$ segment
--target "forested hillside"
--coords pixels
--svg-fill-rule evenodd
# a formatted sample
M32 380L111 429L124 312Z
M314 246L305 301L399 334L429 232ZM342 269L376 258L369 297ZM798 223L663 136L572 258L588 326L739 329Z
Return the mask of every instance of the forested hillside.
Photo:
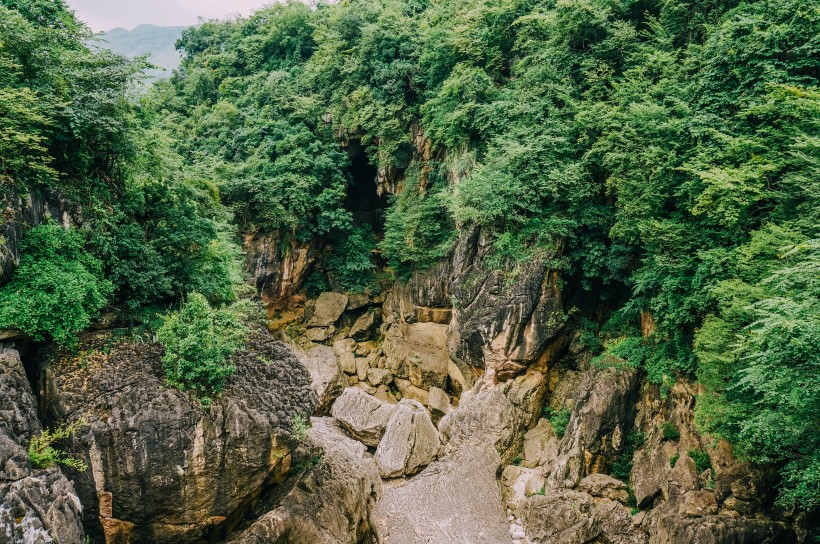
M72 221L44 223L25 231L17 271L0 291L0 326L69 344L108 308L140 324L194 291L216 306L234 301L238 274L238 234L262 231L283 232L283 240L322 245L324 257L301 286L312 296L322 291L375 292L390 279L406 280L450 255L459 236L478 229L493 247L485 266L501 272L510 287L529 261L546 257L565 285L574 285L602 303L594 313L572 307L563 309L600 366L637 367L666 394L681 377L696 378L701 387L695 412L700 431L728 439L742 458L779 471L778 506L812 512L820 505L820 4L803 0L349 0L312 7L294 1L265 8L246 19L208 22L185 30L177 45L184 56L179 72L136 102L128 92L141 64L83 45L90 34L59 2L2 0L0 10L0 177L7 193L55 196L70 203Z
M331 280L348 289L367 286L364 274L378 270L368 253L377 246L400 278L447 255L458 232L476 225L493 237L493 264L516 281L516 266L545 253L567 281L575 281L607 300L611 312L603 320L583 322L590 342L601 347L600 363L640 365L654 382L670 385L678 374L696 375L705 389L698 402L698 420L704 429L730 438L750 460L783 466L782 503L814 508L820 505L820 434L818 428L820 344L820 216L820 6L801 1L734 2L488 0L344 2L312 9L298 3L271 7L236 23L210 23L186 31L179 44L186 56L180 73L151 97L163 125L181 131L173 146L188 166L215 180L241 228L286 229L298 238L321 237L335 242L325 265ZM382 226L355 220L345 192L355 189L361 159L339 147L339 141L360 144L381 185L397 187ZM652 334L641 336L641 322Z
M175 45L185 27L180 26L168 27L144 24L129 30L122 28L116 28L105 32L93 39L92 44L97 47L107 49L129 58L147 55L148 62L157 67L148 71L148 75L155 79L170 77L172 73L180 64L180 52L176 49Z

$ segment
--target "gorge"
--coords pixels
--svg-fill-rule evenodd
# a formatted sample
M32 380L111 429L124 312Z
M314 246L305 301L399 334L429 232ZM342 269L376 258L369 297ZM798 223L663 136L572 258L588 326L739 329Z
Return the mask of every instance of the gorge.
M0 0L0 529L0 544L282 543L477 544L798 544L820 539L820 281L820 87L820 8L805 2L602 0L391 0L272 4L249 16L186 28L177 44L183 62L172 77L134 93L145 64L86 45L90 33L61 0Z

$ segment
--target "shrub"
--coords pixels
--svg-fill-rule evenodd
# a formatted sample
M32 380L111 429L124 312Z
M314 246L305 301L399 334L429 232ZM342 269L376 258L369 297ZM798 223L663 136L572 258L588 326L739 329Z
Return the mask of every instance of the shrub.
M672 468L674 468L676 464L680 457L680 454L681 453L677 452L671 456L669 460L670 466Z
M549 419L555 433L559 438L563 438L570 420L571 414L571 410L565 407L553 413L551 412L547 416Z
M298 414L292 416L290 435L296 442L301 442L305 440L311 427L311 421Z
M113 289L112 284L103 278L101 262L84 249L82 236L76 230L63 228L54 223L50 222L33 228L27 233L20 247L22 258L12 280L0 290L0 328L15 328L30 335L36 340L41 341L50 338L62 345L74 344L78 332L88 327L105 305Z
M326 264L331 280L343 290L353 292L363 292L368 288L375 288L375 272L376 266L373 261L372 253L376 246L376 239L371 226L366 224L354 229L335 246L332 253L327 257Z
M41 432L39 436L33 437L28 448L28 456L33 467L39 469L49 468L59 464L80 471L85 471L88 467L84 461L70 457L63 451L53 446L55 442L66 439L80 426L85 422L81 420L67 426L62 425L51 431L46 429Z
M695 462L698 472L701 473L709 468L711 471L711 463L710 459L708 455L704 450L693 449L688 451L689 456Z
M677 426L672 422L665 422L662 427L663 439L666 440L676 440L680 438L680 432Z
M240 347L247 331L236 305L221 309L212 308L202 294L192 292L179 311L173 312L166 316L162 325L157 332L157 340L166 347L163 358L168 384L183 390L194 390L205 398L210 393L219 393L223 388L228 377L235 372L235 367L229 363L229 357Z

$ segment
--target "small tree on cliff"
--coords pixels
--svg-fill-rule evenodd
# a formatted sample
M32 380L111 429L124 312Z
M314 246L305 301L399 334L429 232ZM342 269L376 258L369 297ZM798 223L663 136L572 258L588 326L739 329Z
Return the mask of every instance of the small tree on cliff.
M229 376L235 372L235 367L229 363L230 356L241 346L246 332L240 313L230 308L215 309L211 307L204 296L198 293L191 293L179 311L173 312L166 316L157 334L158 341L166 347L163 358L168 384L183 390L192 390L206 398L208 394L221 392Z

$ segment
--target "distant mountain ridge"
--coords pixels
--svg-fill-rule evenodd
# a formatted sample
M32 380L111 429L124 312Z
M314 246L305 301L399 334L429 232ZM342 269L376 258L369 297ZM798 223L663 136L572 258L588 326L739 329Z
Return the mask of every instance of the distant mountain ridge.
M94 39L94 45L131 58L145 54L150 54L149 61L160 68L148 70L147 74L153 79L169 77L174 69L178 68L181 60L181 56L174 46L187 26L172 26L168 27L149 24L142 24L131 30L120 27L105 32Z

